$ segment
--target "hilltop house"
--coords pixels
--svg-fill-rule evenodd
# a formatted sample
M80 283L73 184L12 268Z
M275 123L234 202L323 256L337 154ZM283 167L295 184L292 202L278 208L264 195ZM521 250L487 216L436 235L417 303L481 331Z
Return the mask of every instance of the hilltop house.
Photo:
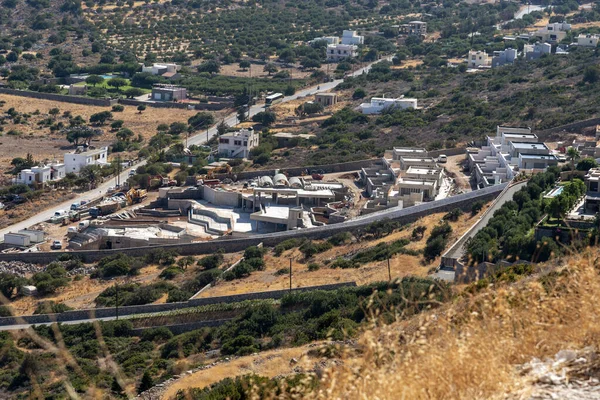
M83 167L94 165L104 165L108 164L108 160L107 155L108 151L107 147L96 149L87 148L87 150L82 147L78 147L74 152L66 153L64 155L64 166L66 173L73 172L78 174Z
M187 99L187 93L186 88L176 86L172 85L162 84L155 84L152 89L151 100L158 101L179 101Z
M259 134L255 132L253 128L246 129L241 129L240 131L225 133L219 137L218 152L221 155L225 157L236 158L248 158L249 156L250 150L259 145Z
M395 108L404 109L410 108L415 110L417 107L417 99L411 98L405 98L402 96L396 99L392 98L376 97L371 98L370 103L363 103L359 106L362 113L365 114L379 114L385 109Z
M399 34L405 34L411 36L422 36L426 35L427 31L427 23L420 21L411 21L410 23L399 25Z
M547 25L543 28L534 33L534 36L543 42L556 43L561 41L567 36L567 31L571 31L571 25L563 22L564 23L551 23Z
M169 63L161 64L156 63L151 66L142 66L142 72L146 73L150 73L153 75L162 76L170 79L174 79L179 76L178 70L179 71L181 67L178 65L173 63Z
M551 54L552 46L548 43L538 43L532 45L528 44L524 45L523 53L525 60L534 60L539 58L545 54Z
M489 55L484 51L478 51L470 50L468 54L468 58L467 60L469 68L475 68L486 67L490 65Z
M35 184L44 184L51 181L57 181L64 178L66 174L65 164L54 162L49 164L42 164L28 169L24 169L19 172L14 180L15 183L32 185Z
M593 34L580 34L577 38L577 45L583 47L593 47L593 48L597 47L600 36Z
M348 45L355 45L364 44L364 36L358 35L357 35L356 31L344 30L342 36L341 40L341 44Z
M493 69L494 68L514 63L517 57L517 50L512 48L508 48L501 51L495 51L494 50L491 63Z
M327 46L327 50L326 52L328 60L335 61L343 60L343 59L356 57L358 55L357 46L350 44L332 44Z

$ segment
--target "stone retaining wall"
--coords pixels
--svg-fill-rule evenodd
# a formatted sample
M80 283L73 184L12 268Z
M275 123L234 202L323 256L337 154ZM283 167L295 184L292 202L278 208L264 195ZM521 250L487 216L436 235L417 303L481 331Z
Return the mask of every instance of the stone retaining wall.
M54 101L88 105L108 107L117 103L117 100L107 99L109 98L100 99L96 98L75 96L55 94L53 93L45 93L22 90L18 90L6 88L0 88L0 94L5 94L31 98L41 99Z
M236 295L195 299L184 302L130 306L119 307L117 315L121 316L161 312L213 304L228 303L236 303L248 300L269 299L278 299L289 293L289 290L275 290L277 291L258 292ZM25 324L40 324L56 322L77 321L98 318L116 317L116 309L113 307L110 308L101 308L69 311L58 314L44 314L27 316L9 317L0 318L0 326L5 326ZM335 290L344 287L356 287L356 282L346 282L342 283L298 288L291 289L295 292L303 292L317 290Z

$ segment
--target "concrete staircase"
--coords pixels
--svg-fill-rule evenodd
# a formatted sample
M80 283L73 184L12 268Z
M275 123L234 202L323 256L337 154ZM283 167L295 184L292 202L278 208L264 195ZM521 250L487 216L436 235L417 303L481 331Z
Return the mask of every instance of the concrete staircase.
M233 230L233 222L230 217L224 217L211 210L196 208L191 208L187 219L190 222L204 227L206 233L219 236L225 235Z

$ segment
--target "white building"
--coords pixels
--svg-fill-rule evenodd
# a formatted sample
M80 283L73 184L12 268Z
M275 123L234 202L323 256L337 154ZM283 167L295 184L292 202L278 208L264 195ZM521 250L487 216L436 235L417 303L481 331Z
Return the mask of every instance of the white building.
M496 136L487 138L487 145L482 147L479 151L468 153L468 164L479 187L485 187L509 181L521 170L530 170L541 171L558 163L558 159L551 152L547 145L539 142L538 136L532 133L530 128L518 128L498 126Z
M341 40L341 44L350 45L355 45L364 44L364 36L358 35L357 35L356 31L346 30L344 30L342 36Z
M396 99L390 98L383 98L375 97L371 98L370 103L363 103L360 105L360 109L363 114L377 114L381 113L385 109L395 108L404 109L409 109L407 108L416 109L417 107L417 99L411 98L405 98L402 96Z
M593 47L593 48L597 47L600 36L593 34L580 34L577 38L577 45L583 47Z
M488 54L483 51L478 51L470 50L468 54L468 67L473 68L477 68L489 66L490 62Z
M357 57L358 53L358 48L356 45L348 44L332 44L327 46L327 59L333 61L337 61L349 58Z
M552 46L548 43L537 43L532 45L528 44L524 45L523 55L526 60L534 60L539 58L545 54L551 54Z
M19 172L14 180L17 184L26 184L31 185L36 184L44 184L51 181L57 181L64 178L66 174L66 169L64 164L55 162L50 164L36 166L29 169L25 169Z
M218 153L224 157L237 158L248 158L251 149L259 145L259 134L255 132L253 128L246 129L242 129L239 131L226 133L219 137Z
M333 36L328 36L324 37L318 37L312 40L310 43L315 43L320 41L324 41L328 44L326 45L335 45L340 44L340 40L339 37Z
M103 147L105 148L83 150L83 148L79 148L74 152L64 154L64 164L66 173L72 172L75 173L79 173L82 168L91 165L104 165L108 164L108 147Z
M153 75L162 75L168 72L175 73L181 69L179 65L172 63L166 63L164 64L160 63L156 63L151 66L142 66L142 72L146 73L150 73Z
M537 31L534 36L538 38L544 42L554 43L562 41L567 35L567 31L571 30L571 25L567 23L552 23Z
M508 48L501 51L494 51L491 63L493 69L494 68L510 64L513 64L517 57L517 50L512 48Z

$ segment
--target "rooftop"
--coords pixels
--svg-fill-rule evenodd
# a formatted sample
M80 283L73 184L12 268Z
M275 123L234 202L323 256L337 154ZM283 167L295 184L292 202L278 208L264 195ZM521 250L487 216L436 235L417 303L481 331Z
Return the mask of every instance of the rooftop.
M545 143L538 143L518 142L514 142L513 140L512 145L515 149L524 150L534 149L535 150L547 150L549 149Z
M527 154L520 154L519 156L520 158L529 159L551 160L558 160L556 156L554 155L547 155Z
M105 147L101 148L95 149L89 149L85 151L79 148L72 152L66 154L75 154L88 156L89 155L93 155L100 154L108 151L106 150L109 150Z

